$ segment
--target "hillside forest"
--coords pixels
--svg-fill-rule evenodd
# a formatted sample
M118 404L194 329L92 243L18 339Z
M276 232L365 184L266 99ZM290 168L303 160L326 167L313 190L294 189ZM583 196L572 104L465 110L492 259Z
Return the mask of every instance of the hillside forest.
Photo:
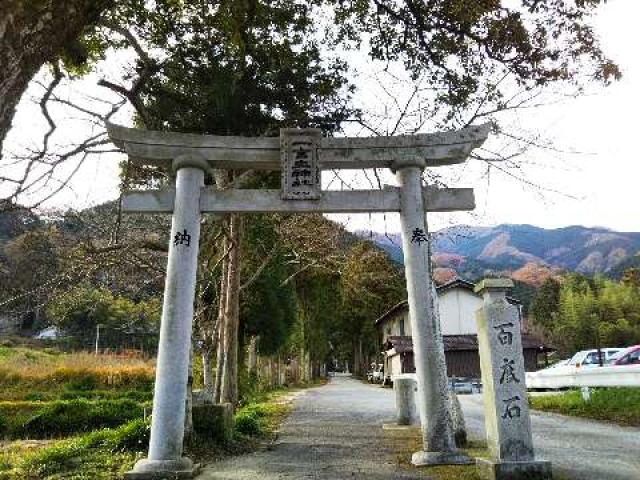
M260 355L300 359L303 379L318 376L320 364L348 364L357 373L362 373L376 353L378 341L372 321L405 297L402 268L374 244L361 239L321 216L284 216L250 215L242 219L243 234L239 250L242 264L239 281L239 364L248 360L247 348L252 347ZM124 216L120 228L120 246L109 246L117 211L115 203L83 211L39 218L26 210L0 213L2 229L2 266L0 282L5 323L14 319L27 332L36 332L49 325L58 327L66 336L58 341L68 348L94 349L99 324L101 348L126 348L155 352L168 244L168 218L164 216ZM222 269L226 252L218 250L214 239L222 236L220 223L205 220L198 286L194 346L209 367L216 352L215 341L220 332L216 315L219 305Z

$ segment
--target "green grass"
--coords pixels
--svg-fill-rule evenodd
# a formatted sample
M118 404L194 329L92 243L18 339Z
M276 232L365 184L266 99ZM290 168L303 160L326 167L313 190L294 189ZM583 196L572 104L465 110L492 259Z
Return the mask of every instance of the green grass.
M0 434L9 438L25 438L36 439L57 438L108 427L113 428L135 419L143 417L143 411L146 405L130 399L124 399L89 401L82 399L46 402L31 401L0 402Z
M475 464L465 465L448 465L428 467L416 467L411 464L411 454L422 449L422 438L419 426L406 428L385 430L384 440L394 454L396 464L403 470L409 471L412 478L423 478L433 480L483 480ZM490 454L485 441L470 440L462 451L471 458L489 458ZM577 480L561 472L553 471L553 480Z
M385 430L385 442L393 453L396 465L403 470L409 471L412 477L436 480L482 480L474 464L468 465L441 466L425 468L417 468L411 464L411 454L422 449L422 435L419 427L407 427L403 428ZM471 457L488 457L488 452L485 442L478 442L470 441L463 451Z
M20 451L17 445L13 453L8 452L0 463L0 480L9 480L27 478L48 480L61 479L110 479L122 478L124 472L130 469L146 448L149 436L149 424L141 420L135 420L116 429L103 429L57 442L32 451Z
M570 391L555 395L532 396L529 401L534 409L599 420L609 421L623 425L640 426L640 388L604 388L592 390L590 401L583 400L580 391Z
M137 459L145 455L148 442L148 425L141 418L143 408L151 406L154 368L152 362L79 353L69 354L55 350L0 345L0 438L6 438L0 442L0 480L36 479L41 480L81 479L114 480L123 478L124 472L129 471ZM253 450L274 438L281 422L289 412L290 402L287 396L299 387L263 392L261 386L249 383L241 407L236 413L236 427L232 440L225 443L208 432L195 434L185 443L185 454L202 463Z
M289 411L289 403L277 401L278 397L273 398L264 402L250 404L237 411L235 417L235 431L240 434L266 438L274 435L278 427Z

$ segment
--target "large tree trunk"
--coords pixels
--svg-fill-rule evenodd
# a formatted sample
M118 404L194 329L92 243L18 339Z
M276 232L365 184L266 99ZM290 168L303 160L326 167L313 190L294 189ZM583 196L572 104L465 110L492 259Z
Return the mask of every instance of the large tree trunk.
M222 243L222 250L224 257L222 263L222 269L220 283L219 305L218 312L217 349L216 347L216 373L213 398L215 403L220 403L221 399L221 394L225 360L226 356L225 352L226 312L226 301L228 277L227 271L228 269L228 259L227 255L229 246L229 242L227 238L223 236Z
M215 378L213 374L213 353L211 348L207 345L203 350L202 354L203 370L203 382L204 390L208 398L213 398L214 391L215 387Z
M221 385L221 402L236 404L238 400L238 348L240 275L240 258L241 220L239 215L235 214L230 217L230 250L228 258L228 271L225 324L225 357L223 373L223 379Z
M44 64L54 60L65 50L70 54L77 53L81 56L82 52L77 52L78 48L77 40L84 28L98 21L101 13L113 4L113 0L1 0L0 5L0 155L2 151L2 144L10 128L17 104L32 78Z

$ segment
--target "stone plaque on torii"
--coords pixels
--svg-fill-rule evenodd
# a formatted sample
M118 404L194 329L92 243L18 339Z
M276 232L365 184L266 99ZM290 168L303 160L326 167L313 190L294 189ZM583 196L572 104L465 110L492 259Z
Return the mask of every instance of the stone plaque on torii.
M409 308L413 340L424 447L411 459L416 465L466 463L470 461L456 449L448 408L448 386L443 342L436 314L437 300L431 277L426 212L472 210L475 206L473 189L422 187L423 168L464 163L471 151L486 141L490 125L474 126L451 132L388 137L322 138L319 129L281 129L280 138L218 136L170 133L132 129L110 124L106 126L111 140L125 152L133 163L171 168L176 174L175 188L128 192L123 199L123 212L173 213L158 353L149 456L136 464L129 478L153 478L163 472L187 478L193 468L190 460L182 456L185 406L201 213L345 213L400 212ZM321 171L328 169L361 169L366 168L390 168L395 172L399 186L379 190L321 191ZM204 171L215 169L236 169L281 170L283 187L279 190L219 189L204 186Z

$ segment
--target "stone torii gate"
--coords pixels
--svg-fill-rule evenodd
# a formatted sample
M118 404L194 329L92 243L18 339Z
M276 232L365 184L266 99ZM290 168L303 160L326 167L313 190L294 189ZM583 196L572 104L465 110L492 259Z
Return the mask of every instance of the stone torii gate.
M400 212L409 307L413 340L424 448L413 455L412 462L417 465L468 463L469 459L456 449L448 406L448 387L443 342L437 318L437 300L431 277L426 212L472 210L475 206L473 189L422 187L423 168L463 163L471 151L486 141L490 125L474 126L451 132L390 137L348 138L322 138L320 129L281 129L279 138L256 138L168 133L127 128L110 124L106 126L111 140L126 152L133 163L172 168L176 175L175 187L160 190L130 192L123 198L123 212L173 213L158 353L149 456L137 463L128 478L159 478L163 473L189 479L193 473L192 461L182 455L185 407L201 213L337 213ZM399 187L386 187L382 190L326 191L321 190L321 171L325 169L360 169L365 168L389 168L396 173ZM219 189L204 186L204 173L213 168L275 170L283 172L281 190Z

